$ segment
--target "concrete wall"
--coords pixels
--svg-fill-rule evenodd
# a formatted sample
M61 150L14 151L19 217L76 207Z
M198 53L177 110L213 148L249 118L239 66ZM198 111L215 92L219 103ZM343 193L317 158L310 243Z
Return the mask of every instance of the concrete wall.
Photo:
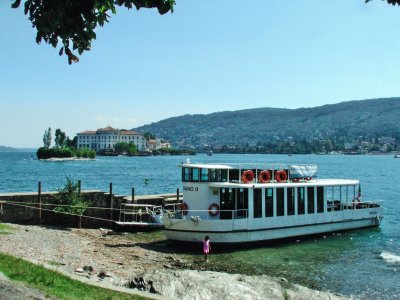
M114 223L106 220L111 220L118 221L120 216L120 208L122 203L132 203L131 195L129 197L118 195L113 195L111 205L109 193L93 190L95 191L82 191L81 196L90 203L90 207L85 212L83 217L73 216L55 212L53 203L56 192L42 192L41 197L42 209L40 215L39 202L40 204L38 193L14 193L0 194L0 222L35 225L39 224L44 225L70 227L99 228L100 227L113 227ZM166 194L162 195L157 195L135 196L134 202L138 204L155 205L164 205L165 203L176 202L176 194ZM98 218L93 219L89 217Z

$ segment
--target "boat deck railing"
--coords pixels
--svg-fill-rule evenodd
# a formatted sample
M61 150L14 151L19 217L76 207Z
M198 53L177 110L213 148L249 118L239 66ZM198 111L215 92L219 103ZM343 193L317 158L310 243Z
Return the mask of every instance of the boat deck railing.
M208 219L212 220L237 219L245 219L249 217L249 209L224 210L220 210L213 216L210 210L194 210L184 209L178 204L171 204L165 206L163 210L161 207L155 207L154 211L162 212L168 214L168 217L172 219L198 218L207 220ZM328 201L326 208L326 213L337 211L352 210L367 209L374 208L383 207L383 200L367 201L358 201L356 200L348 203L344 203L337 200L332 201Z

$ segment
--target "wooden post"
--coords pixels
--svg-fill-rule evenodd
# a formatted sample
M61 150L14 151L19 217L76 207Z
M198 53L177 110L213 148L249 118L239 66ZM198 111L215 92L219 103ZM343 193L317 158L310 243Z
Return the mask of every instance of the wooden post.
M113 220L113 193L112 195L113 189L112 184L110 181L109 188L109 192L110 208L110 220ZM112 221L110 221L110 227L112 227Z
M39 225L41 225L42 221L42 199L41 195L42 189L41 182L38 182L38 194L39 210Z
M132 188L132 205L134 203L135 197L135 188Z
M81 180L78 180L78 193L81 194Z

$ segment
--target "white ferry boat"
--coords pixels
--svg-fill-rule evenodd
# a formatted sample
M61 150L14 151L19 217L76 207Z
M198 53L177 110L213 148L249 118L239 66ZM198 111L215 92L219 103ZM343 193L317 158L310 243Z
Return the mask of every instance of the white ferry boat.
M231 164L202 164L182 163L183 203L165 207L163 211L153 217L163 224L167 239L188 242L201 242L206 234L215 243L245 243L340 231L380 225L383 215L382 201L362 201L359 181L351 179L317 179L317 165L275 165Z

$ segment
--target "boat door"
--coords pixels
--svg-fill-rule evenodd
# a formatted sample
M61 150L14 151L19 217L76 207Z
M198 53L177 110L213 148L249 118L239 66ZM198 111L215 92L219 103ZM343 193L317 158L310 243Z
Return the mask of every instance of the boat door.
M248 228L248 221L249 217L248 206L248 199L250 198L248 194L249 193L249 189L243 188L236 188L235 191L235 210L233 214L232 230L243 230Z

